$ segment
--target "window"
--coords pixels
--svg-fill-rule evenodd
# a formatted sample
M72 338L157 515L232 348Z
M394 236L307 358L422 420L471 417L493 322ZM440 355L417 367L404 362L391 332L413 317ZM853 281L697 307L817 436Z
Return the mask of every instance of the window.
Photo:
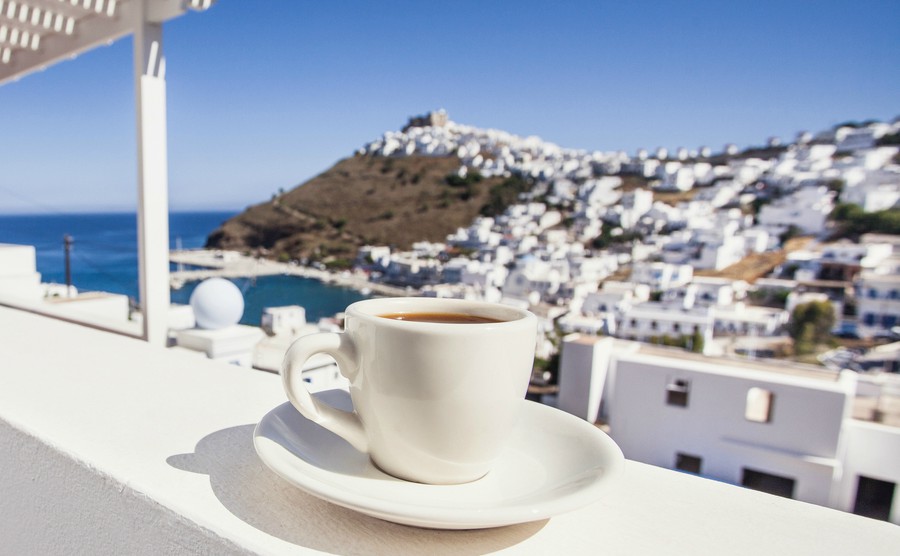
M895 487L895 483L863 476L859 476L855 503L853 513L880 520L889 520Z
M685 379L674 379L669 382L666 389L666 401L667 405L682 407L687 407L690 387L690 382Z
M775 495L792 498L795 485L795 480L791 478L771 474L760 471L747 468L743 468L743 472L741 484L745 487Z
M883 328L890 329L896 325L897 321L897 316L892 314L884 314L881 319Z
M679 332L680 330L680 324L678 323L674 323L673 326L673 331L675 332Z
M891 289L888 295L889 299L896 299L900 298L900 292L897 292L899 291L895 289Z
M873 289L869 289L868 293L868 297L871 299L875 299L878 297L877 290Z
M773 393L762 388L753 387L748 390L746 399L745 412L745 418L750 421L761 423L770 423L772 415L772 407L774 399Z
M658 326L657 321L653 320L655 321L651 321L650 326L651 329L653 330L657 330Z
M675 468L678 470L696 474L700 474L702 465L702 457L681 453L676 453L676 457Z
M866 326L873 326L875 323L876 315L871 313L866 313L863 317L863 321Z

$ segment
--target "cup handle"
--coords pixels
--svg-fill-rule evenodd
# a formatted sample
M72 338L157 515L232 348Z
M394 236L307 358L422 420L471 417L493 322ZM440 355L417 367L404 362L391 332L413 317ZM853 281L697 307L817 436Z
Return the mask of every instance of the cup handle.
M324 353L334 358L342 375L352 380L357 371L356 349L352 341L346 333L332 333L328 332L299 337L287 350L282 367L283 387L291 403L303 416L340 436L361 452L368 453L368 442L361 421L356 413L343 411L319 401L310 394L301 377L302 367L311 356L318 353Z

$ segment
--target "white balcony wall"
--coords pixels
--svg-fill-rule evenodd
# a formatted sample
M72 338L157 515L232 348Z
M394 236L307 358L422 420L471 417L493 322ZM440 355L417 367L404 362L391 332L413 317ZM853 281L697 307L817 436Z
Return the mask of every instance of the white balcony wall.
M607 495L581 509L536 522L482 531L442 531L403 526L368 517L310 496L283 481L262 464L252 446L253 427L266 412L285 401L278 375L229 366L179 351L21 311L0 307L0 469L0 553L55 555L86 554L432 554L594 554L599 550L611 554L846 554L893 555L900 544L900 530L894 525L627 461L621 480Z
M612 435L628 458L668 468L675 468L678 453L702 458L700 475L740 485L745 468L790 478L795 481L793 498L827 506L833 482L839 478L839 444L841 425L851 402L854 386L851 380L834 381L802 378L711 364L642 354L619 356L616 365L614 387L608 411ZM758 422L747 419L748 393L752 387L772 394L768 422ZM686 392L683 406L669 400L668 390L681 380Z

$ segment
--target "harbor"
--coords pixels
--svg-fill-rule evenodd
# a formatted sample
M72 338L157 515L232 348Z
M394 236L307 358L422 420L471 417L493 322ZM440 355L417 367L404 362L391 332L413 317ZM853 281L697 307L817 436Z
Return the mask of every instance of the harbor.
M314 279L326 284L354 289L363 293L390 296L406 296L418 293L415 289L398 287L370 281L365 273L347 271L336 273L300 265L292 262L285 263L246 255L235 251L196 249L174 250L170 252L170 262L176 265L176 269L170 272L170 286L174 289L179 289L188 283L215 277L230 278L254 278L264 276L286 275Z

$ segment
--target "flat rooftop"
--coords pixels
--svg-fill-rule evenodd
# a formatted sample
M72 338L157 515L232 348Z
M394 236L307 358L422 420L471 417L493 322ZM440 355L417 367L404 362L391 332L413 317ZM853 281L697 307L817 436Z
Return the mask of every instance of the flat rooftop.
M841 373L826 368L778 359L751 359L732 357L712 357L694 353L678 348L641 343L638 352L644 354L689 361L694 361L708 365L720 365L747 370L793 376L830 382L837 382Z
M711 357L693 353L678 348L639 343L638 353L660 357L685 361L693 361L707 365L719 365L748 370L836 383L840 376L840 371L778 359L762 359L752 360L740 358L720 357ZM884 424L890 426L900 427L900 376L889 376L880 377L876 374L861 373L859 377L860 386L852 404L852 418L859 420ZM887 383L886 387L881 387L877 395L872 393L873 385L877 385L880 380Z

